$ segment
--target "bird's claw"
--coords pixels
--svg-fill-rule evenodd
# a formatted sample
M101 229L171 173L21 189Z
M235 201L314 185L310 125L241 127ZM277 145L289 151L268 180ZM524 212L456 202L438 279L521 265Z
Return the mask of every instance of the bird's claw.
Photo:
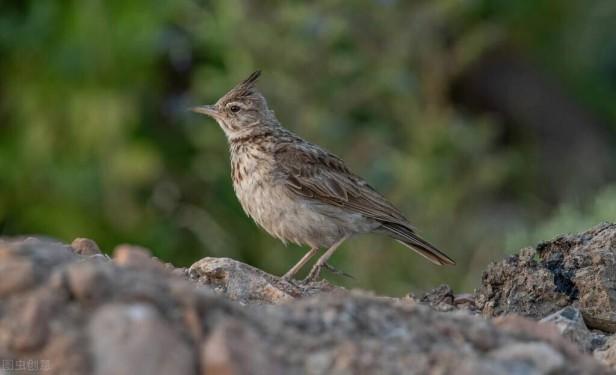
M337 275L347 277L352 279L356 279L353 276L343 271L339 270L333 266L328 263L321 264L317 263L313 267L308 275L301 283L306 284L317 281L320 275L321 268L324 268L333 273Z
M352 275L338 269L334 267L328 263L326 263L322 266L331 272L337 275L346 277L351 279L355 279Z
M299 288L303 282L299 282L301 281L294 279L292 276L286 275L280 277L280 281L290 284L297 288Z
M320 264L318 263L313 266L308 275L302 282L302 284L309 284L317 281L320 275L321 268L324 267Z
M285 275L281 277L280 276L280 280L289 284L290 284L295 287L299 287L298 282L298 281L291 277L286 275Z

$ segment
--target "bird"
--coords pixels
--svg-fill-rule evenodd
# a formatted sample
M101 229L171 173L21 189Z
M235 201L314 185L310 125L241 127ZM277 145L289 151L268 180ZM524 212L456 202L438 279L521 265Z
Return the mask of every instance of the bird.
M282 277L289 281L322 249L326 250L314 264L304 282L318 281L323 268L337 271L327 262L341 244L352 236L368 233L385 234L438 265L455 265L454 260L418 235L408 220L397 208L359 176L351 171L342 159L319 146L305 140L283 126L269 107L266 98L257 88L256 83L261 73L259 69L227 92L214 105L202 105L191 108L192 111L213 118L225 134L230 152L232 184L236 195L244 211L260 227L286 244L290 242L309 247L309 251Z

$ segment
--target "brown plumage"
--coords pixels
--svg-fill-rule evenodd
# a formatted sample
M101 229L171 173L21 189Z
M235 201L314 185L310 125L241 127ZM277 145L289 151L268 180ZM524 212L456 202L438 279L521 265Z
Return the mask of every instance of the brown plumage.
M219 124L227 136L230 146L233 186L244 211L270 234L282 240L310 246L311 250L284 276L290 278L321 248L329 248L315 264L307 279L312 280L318 278L321 268L328 267L327 262L338 246L352 235L371 232L386 234L436 264L456 264L451 258L417 235L411 225L401 212L361 178L350 171L341 159L318 146L308 142L281 126L262 95L256 90L255 83L260 73L257 71L222 97L215 105L195 107L193 111L213 117Z

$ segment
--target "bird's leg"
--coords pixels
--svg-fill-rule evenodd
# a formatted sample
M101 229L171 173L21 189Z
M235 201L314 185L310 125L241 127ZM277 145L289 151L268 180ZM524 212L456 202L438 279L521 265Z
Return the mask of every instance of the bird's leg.
M329 259L340 245L350 236L346 235L331 246L317 261L314 265L304 282L309 283L317 280L320 274L321 269L324 267Z
M290 269L287 273L286 272L282 278L286 280L291 280L296 273L318 252L318 248L312 248Z

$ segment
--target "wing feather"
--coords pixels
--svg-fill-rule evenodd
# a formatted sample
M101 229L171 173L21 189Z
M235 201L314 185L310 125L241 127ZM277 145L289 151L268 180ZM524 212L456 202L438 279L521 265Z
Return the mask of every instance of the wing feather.
M276 163L282 170L287 185L292 191L301 196L348 209L380 221L395 223L411 227L402 213L362 179L356 175L350 172L342 160L336 156L321 149L317 145L290 142L279 144L275 152Z

